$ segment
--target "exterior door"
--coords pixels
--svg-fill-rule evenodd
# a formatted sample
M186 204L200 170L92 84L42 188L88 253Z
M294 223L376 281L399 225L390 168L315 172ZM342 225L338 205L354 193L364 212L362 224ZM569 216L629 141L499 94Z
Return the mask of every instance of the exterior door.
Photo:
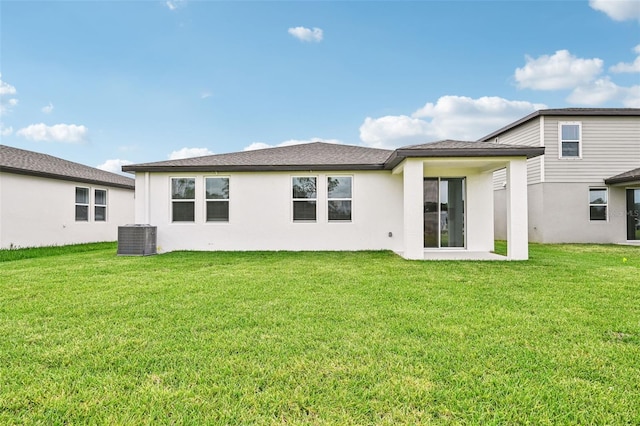
M640 189L626 189L627 213L627 240L631 241L636 240L640 240Z
M424 205L424 248L465 247L465 232L464 228L465 218L464 206L465 198L465 178L425 178L423 183Z

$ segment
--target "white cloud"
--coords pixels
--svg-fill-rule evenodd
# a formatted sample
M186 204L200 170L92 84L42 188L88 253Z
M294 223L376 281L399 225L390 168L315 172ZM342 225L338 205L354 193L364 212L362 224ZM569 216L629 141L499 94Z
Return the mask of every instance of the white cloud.
M625 87L619 86L612 82L609 77L604 77L589 84L578 87L574 89L567 99L568 102L577 105L595 106L604 104L608 102L619 102L626 107L640 107L640 85L629 87Z
M595 10L601 11L606 14L612 19L616 21L635 20L640 21L640 2L637 0L590 0L589 5Z
M122 166L127 165L133 164L130 160L114 159L110 159L105 161L105 162L95 167L96 168L114 173L125 174L122 170Z
M183 159L188 158L211 155L215 154L206 148L188 148L186 147L179 150L171 152L168 157L170 161L171 160Z
M186 6L186 0L168 0L164 3L168 9L172 11L176 10L179 8Z
M360 138L365 145L378 148L394 148L405 145L421 143L444 139L452 139L475 140L486 134L536 110L546 108L545 104L536 104L524 101L512 101L498 97L483 97L476 99L458 96L443 96L434 103L428 103L410 115L387 116L376 118L367 117L360 128Z
M311 29L304 27L300 26L298 27L293 27L288 29L288 33L294 37L302 41L307 42L318 42L322 41L323 37L323 30L319 28L315 28Z
M50 101L49 104L46 106L42 108L42 112L46 114L49 114L53 111L54 107L52 103Z
M88 128L83 125L67 124L57 124L52 126L48 126L43 123L38 123L21 129L16 132L17 135L22 136L30 140L37 141L48 141L74 143L83 143L88 141Z
M200 98L202 99L206 99L209 98L214 95L209 91L204 91L200 94Z
M560 50L551 55L543 55L535 59L526 55L526 63L524 67L515 69L515 78L519 88L527 88L539 90L547 90L568 89L573 88L592 81L602 72L603 62L600 58L586 59L578 58L570 53L568 50Z
M640 108L640 85L636 85L626 89L625 96L622 102L625 107L630 108Z
M2 75L0 73L0 115L6 114L12 110L12 108L18 104L18 99L11 97L18 93L15 87L7 83L1 79Z
M377 118L366 117L364 122L360 127L360 138L365 145L377 148L394 148L399 146L428 141L437 138L429 122L404 115L397 116L385 116Z
M293 139L287 140L275 145L271 145L266 143L260 142L255 142L244 148L243 151L247 151L277 147L289 146L293 145L306 144L316 142L320 142L338 144L342 144L342 142L336 139L313 138L304 140Z
M634 52L638 55L633 63L627 63L621 62L615 65L610 67L610 71L616 73L629 73L640 72L640 44L634 47Z
M1 73L0 75L0 95L15 95L17 92L14 86L11 85L1 80Z
M13 132L13 128L12 126L6 127L2 124L0 122L0 136L8 136L12 134Z
M620 97L621 92L621 88L611 81L609 77L605 77L597 80L587 85L580 86L574 89L571 94L567 97L567 101L573 104L588 105L592 106L596 105L600 105Z

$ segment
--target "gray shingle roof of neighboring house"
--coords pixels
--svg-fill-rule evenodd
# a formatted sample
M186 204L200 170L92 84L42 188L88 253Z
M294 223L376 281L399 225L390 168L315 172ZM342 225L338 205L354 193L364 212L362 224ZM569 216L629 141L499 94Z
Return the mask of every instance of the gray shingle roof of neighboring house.
M560 109L544 109L536 111L518 120L479 139L479 141L486 141L496 137L503 133L531 120L540 116L626 116L640 116L640 108L564 108Z
M332 144L319 142L258 150L158 162L123 166L124 171L153 171L160 172L183 171L269 171L332 170L378 170L391 169L407 157L477 157L496 156L524 156L528 158L544 154L544 148L488 143L453 141L448 140L390 150L338 144Z
M605 180L606 185L612 184L632 182L636 182L636 181L640 182L640 168L638 168L613 176Z
M2 145L0 145L0 171L10 173L29 175L49 178L129 189L135 189L135 180L130 178L56 157L49 155Z

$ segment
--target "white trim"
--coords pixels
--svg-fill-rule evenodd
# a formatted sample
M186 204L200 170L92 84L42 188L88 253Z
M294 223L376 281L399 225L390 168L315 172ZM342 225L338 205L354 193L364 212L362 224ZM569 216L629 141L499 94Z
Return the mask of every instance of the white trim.
M81 223L87 223L91 222L91 187L75 186L74 189L74 221ZM87 220L77 220L76 209L77 206L87 206ZM86 203L79 203L77 200L77 189L86 189L86 193L87 197Z
M558 159L563 160L578 160L582 159L582 147L583 143L582 132L582 122L578 121L559 121L558 124ZM566 157L562 155L562 146L563 142L562 135L562 125L578 125L578 140L567 140L567 142L578 142L578 156L566 156Z
M545 148L545 121L544 116L540 116L540 127L539 129L540 133L539 137L540 141L540 146ZM540 158L540 182L543 183L545 182L545 159L546 155L543 154Z
M197 176L169 176L169 219L170 224L178 224L182 225L187 224L196 224L196 203L197 181ZM174 179L193 179L194 183L194 199L173 199L173 183L172 185ZM173 217L173 202L193 203L194 213L194 217L193 221L175 221Z
M353 200L354 196L354 175L334 175L326 174L325 177L325 181L327 185L326 198L327 203L326 204L326 221L333 224L338 223L352 223L354 220L354 212L353 210L354 204ZM331 178L350 178L351 182L351 197L347 198L332 198L329 196L328 179ZM333 220L329 219L329 201L351 201L350 220Z
M144 175L145 182L144 203L144 223L149 225L150 221L150 210L151 206L150 185L150 172L145 172Z
M318 175L297 175L290 175L289 197L290 201L290 215L292 223L318 223L319 199L319 191L320 193L319 183L321 180ZM315 187L316 191L315 198L293 198L293 178L314 178L316 183L315 182ZM294 217L294 203L297 201L315 201L315 219L311 220L296 220Z
M231 219L231 205L230 201L231 189L231 181L230 176L226 175L203 175L203 181L204 205L202 206L203 210L203 220L205 224L228 224ZM226 199L207 199L207 179L227 179L229 187L227 197ZM226 220L213 220L209 221L207 218L207 208L208 202L226 202L228 205L228 214Z
M94 194L92 210L93 212L93 218L94 222L99 222L103 223L109 221L108 202L109 202L108 197L109 197L108 193L108 189L104 188L96 188L94 187L92 192ZM104 220L97 221L95 211L96 207L104 207L105 211L105 216ZM105 203L103 204L98 204L95 196L97 191L104 191Z

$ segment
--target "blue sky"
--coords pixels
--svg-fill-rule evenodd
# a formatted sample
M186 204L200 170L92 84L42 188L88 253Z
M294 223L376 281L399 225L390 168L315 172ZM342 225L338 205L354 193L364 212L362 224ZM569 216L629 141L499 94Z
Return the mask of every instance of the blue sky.
M474 140L537 109L572 107L640 107L640 0L528 1L259 1L0 1L0 114L2 144L45 153L108 170L118 170L121 165L319 140L332 142L386 148L450 138Z

